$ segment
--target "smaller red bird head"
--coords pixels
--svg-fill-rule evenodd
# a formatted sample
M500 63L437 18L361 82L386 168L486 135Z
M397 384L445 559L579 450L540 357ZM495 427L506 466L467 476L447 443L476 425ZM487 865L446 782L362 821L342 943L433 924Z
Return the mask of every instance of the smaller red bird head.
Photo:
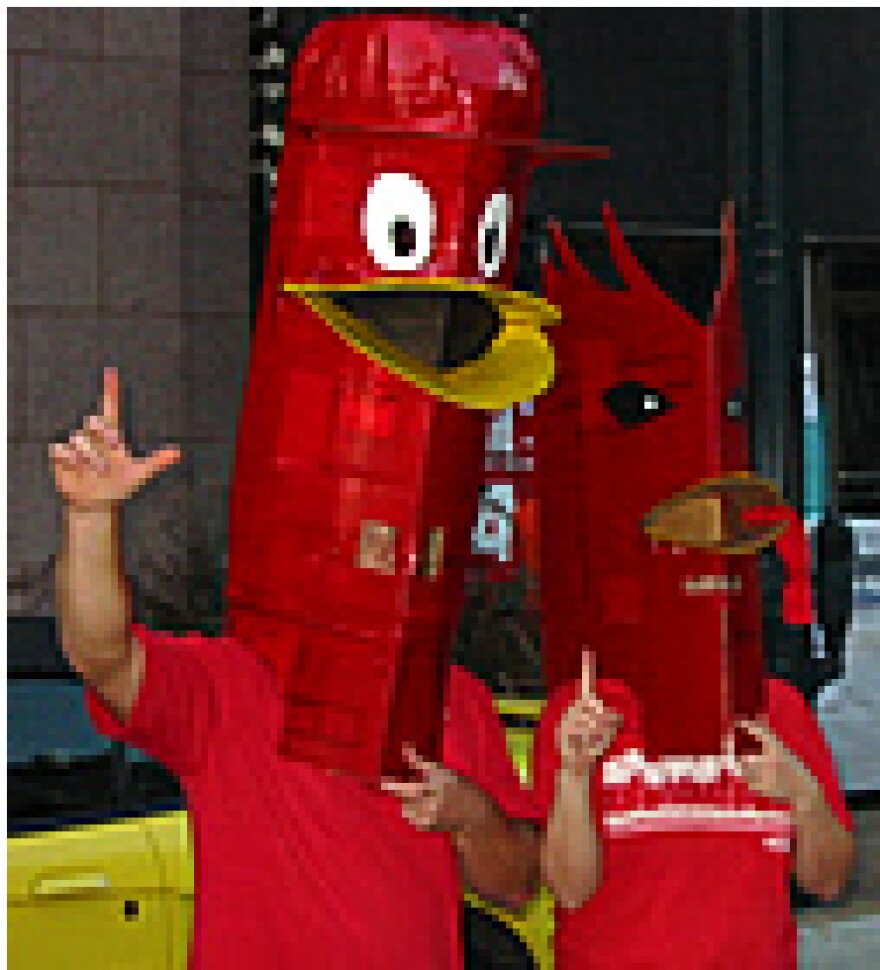
M776 488L750 474L735 237L732 215L725 215L722 233L725 251L722 276L711 316L704 324L664 292L648 274L626 243L610 206L605 206L604 219L611 254L622 288L606 287L579 262L557 225L550 230L561 264L544 263L544 291L549 301L562 308L566 322L555 343L560 359L560 385L566 384L564 371L576 372L581 391L584 432L589 443L602 441L616 453L615 470L605 466L601 474L615 478L616 509L625 506L628 527L617 534L628 546L651 540L728 555L753 553L767 545L784 526L751 523L742 514L757 505L776 505Z
M544 463L543 478L570 473L578 493L576 522L561 528L577 531L583 581L583 602L578 623L549 635L546 656L549 683L574 676L582 643L596 651L599 672L627 681L642 697L648 745L656 753L718 751L722 732L735 714L751 714L760 703L761 667L759 592L754 556L788 527L788 515L755 513L756 508L779 510L780 499L774 485L750 473L735 236L732 213L725 214L722 233L724 248L722 277L709 318L703 323L660 289L630 250L609 206L603 215L610 252L621 286L606 286L579 262L557 226L550 230L559 262L544 265L544 295L562 310L564 324L556 330L557 384L539 405L545 432L535 460ZM552 509L542 532L542 582L552 583L555 556ZM564 441L554 421L577 425Z

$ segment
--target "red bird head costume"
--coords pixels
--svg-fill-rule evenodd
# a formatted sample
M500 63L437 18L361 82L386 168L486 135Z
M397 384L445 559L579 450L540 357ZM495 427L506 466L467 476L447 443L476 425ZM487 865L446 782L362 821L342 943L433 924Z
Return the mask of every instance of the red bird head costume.
M582 266L556 226L551 231L560 262L544 265L545 295L561 309L565 323L556 331L557 379L555 388L539 402L536 459L542 507L542 595L546 673L550 687L576 677L584 644L595 653L599 674L625 681L642 702L647 755L718 753L733 718L752 716L761 705L762 656L756 553L775 540L790 569L787 612L790 621L809 621L795 595L804 589L804 548L795 529L784 532L797 516L781 505L773 485L750 474L733 218L725 217L723 273L710 320L700 322L659 288L629 250L609 206L603 214L610 251L622 287L607 287Z
M327 21L308 38L294 64L269 253L240 430L231 514L229 609L232 630L273 664L287 696L281 747L288 755L369 777L401 768L401 746L408 742L429 757L436 755L448 647L453 635L482 466L484 423L481 409L499 408L541 393L552 377L553 357L543 331L558 315L544 300L511 289L526 180L531 167L549 157L597 157L604 152L539 144L540 82L537 58L522 35L496 25L458 22L435 16L370 15Z

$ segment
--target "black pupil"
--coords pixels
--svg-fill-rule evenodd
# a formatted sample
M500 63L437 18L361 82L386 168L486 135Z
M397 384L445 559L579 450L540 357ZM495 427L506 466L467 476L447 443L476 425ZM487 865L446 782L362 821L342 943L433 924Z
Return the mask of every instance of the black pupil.
M624 381L606 390L603 394L603 401L610 414L624 427L637 427L653 420L666 412L675 405L663 393L656 389L647 386L638 381Z
M394 247L395 255L399 257L406 257L411 255L416 247L416 229L411 219L399 217L394 221L391 233Z
M496 223L486 227L484 235L484 262L491 265L494 262L498 249L500 233L499 225Z

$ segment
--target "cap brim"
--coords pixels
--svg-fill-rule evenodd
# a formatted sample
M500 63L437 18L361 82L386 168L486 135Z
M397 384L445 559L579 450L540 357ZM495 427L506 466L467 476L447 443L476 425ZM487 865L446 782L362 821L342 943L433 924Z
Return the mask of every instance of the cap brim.
M400 137L404 136L457 141L477 141L485 144L529 153L534 165L610 159L612 150L606 145L587 146L534 139L500 138L478 133L403 128L392 126L349 125L329 122L292 119L292 123L297 127L311 131L321 131L351 134L363 134Z
M609 146L585 146L546 142L535 142L530 150L535 164L548 164L610 159L612 154Z

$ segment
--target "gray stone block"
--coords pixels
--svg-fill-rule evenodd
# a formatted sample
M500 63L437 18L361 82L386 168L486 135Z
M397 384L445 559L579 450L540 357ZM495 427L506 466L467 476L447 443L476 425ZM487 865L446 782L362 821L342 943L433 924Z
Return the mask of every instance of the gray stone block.
M26 321L18 311L11 310L8 315L7 344L8 377L7 388L8 414L8 435L10 439L21 440L27 436L27 402L26 398L27 382Z
M100 23L101 11L97 8L55 7L9 7L7 11L8 49L15 51L42 51L63 52L95 55L99 53L101 27Z
M248 198L244 195L237 200L211 200L183 199L183 267L182 295L184 310L189 313L220 313L247 314L249 305L249 221Z
M7 153L8 175L10 181L18 177L19 173L18 146L19 94L19 57L10 53L7 60L7 134L8 140Z
M247 71L249 56L249 8L182 8L183 39L183 62L185 67L194 70L208 70L227 69L239 71Z
M190 433L193 438L210 441L231 442L234 438L240 413L243 388L246 377L250 347L250 327L248 318L244 315L237 316L195 317L188 320L185 331L185 350L192 379L190 389Z
M97 244L98 234L98 190L85 187L35 187L14 189L10 196L10 301L13 305L73 307L95 307L98 295Z
M18 123L19 176L28 180L77 181L95 181L100 173L100 147L105 136L104 125L111 121L99 112L101 66L96 62L65 61L51 56L32 55L20 57L19 74L20 96Z
M102 307L140 313L178 313L181 305L181 205L179 196L172 193L107 189L102 191L100 239L100 262L102 270Z
M9 446L8 493L8 606L10 613L21 615L50 615L54 609L54 553L58 545L60 504L55 493L45 444L17 443Z
M22 201L20 189L14 185L8 186L7 201L7 297L11 302L15 303L15 294L21 290L21 279L20 264Z
M185 434L184 407L184 373L182 363L182 343L181 320L176 317L125 317L117 315L101 317L97 325L100 343L95 366L114 365L118 367L126 393L126 425L135 449L151 449L166 443L179 443Z
M179 71L176 66L149 62L108 61L102 64L101 102L99 111L101 171L103 178L119 182L146 182L178 185L180 176L180 149L181 115Z
M181 12L179 8L107 7L103 9L104 25L104 53L109 56L158 58L168 60L179 61L181 48Z
M228 517L229 489L234 463L234 442L219 444L198 443L191 446L190 457L193 472L192 493L192 515L195 534L206 549L215 550L218 556L222 556L228 546Z
M24 316L27 357L26 417L28 433L32 438L46 441L64 438L93 409L98 398L101 376L96 321L92 314L47 314L34 312Z
M244 197L248 190L249 143L249 92L248 73L243 71L233 74L190 75L184 77L183 177L185 186L199 190L225 191Z

